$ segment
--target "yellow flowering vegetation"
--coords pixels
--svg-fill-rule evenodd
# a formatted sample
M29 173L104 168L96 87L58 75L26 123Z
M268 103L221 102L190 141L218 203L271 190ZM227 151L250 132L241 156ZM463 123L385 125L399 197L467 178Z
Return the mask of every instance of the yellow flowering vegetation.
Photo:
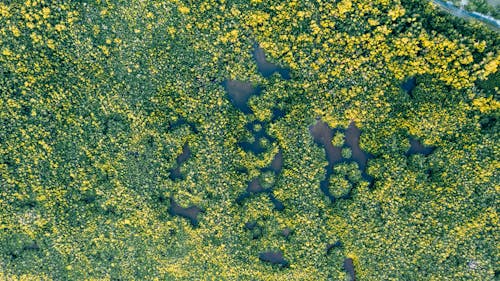
M355 276L356 280L495 280L499 274L499 141L500 33L479 23L453 17L424 0L268 0L69 1L65 0L0 1L0 280L348 280Z

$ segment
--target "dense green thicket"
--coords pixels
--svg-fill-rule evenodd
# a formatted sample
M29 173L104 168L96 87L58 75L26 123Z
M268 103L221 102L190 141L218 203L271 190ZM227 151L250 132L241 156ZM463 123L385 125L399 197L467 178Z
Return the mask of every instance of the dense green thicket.
M340 280L346 278L343 261L351 257L358 280L493 280L500 272L498 200L499 156L498 140L500 36L481 25L447 16L425 1L395 0L219 1L59 1L30 0L0 2L0 279L17 280ZM319 188L328 165L323 147L314 142L309 130L318 117L340 132L354 121L361 130L360 147L371 155L365 172L374 179L372 188L362 180L352 188L351 198L331 202ZM284 159L282 169L272 180L272 193L285 207L280 212L263 192L236 203L252 179L260 177L280 150ZM244 81L262 90L247 101L252 113L246 114L232 104L223 86L226 80ZM261 154L243 150L240 144L253 136L246 126L258 119L272 138ZM291 71L288 80L277 72L266 78L259 73L253 54L256 42L266 51L267 60ZM345 194L343 175L360 175L355 162L337 166L329 190L336 195ZM289 266L273 265L258 258L264 252L281 252ZM409 154L410 137L436 149L430 154ZM197 206L197 224L178 213L190 206ZM411 95L400 87L410 76L416 80ZM191 153L187 159L178 160L187 144ZM285 114L273 119L276 108ZM170 176L177 167L182 177ZM333 139L342 143L342 134Z

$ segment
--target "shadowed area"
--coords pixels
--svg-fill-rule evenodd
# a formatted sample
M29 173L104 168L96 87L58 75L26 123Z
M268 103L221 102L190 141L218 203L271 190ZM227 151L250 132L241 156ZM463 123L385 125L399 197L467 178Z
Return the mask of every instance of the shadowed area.
M198 225L198 217L197 219L198 214L203 211L198 207L196 206L190 206L186 208L181 207L174 199L173 197L170 197L170 205L169 210L168 210L171 215L178 216L189 219L191 223L194 227Z
M283 267L287 267L289 266L289 262L284 259L282 252L276 251L271 251L267 252L263 252L259 254L259 258L261 261L268 262L272 264L277 264L282 266Z
M282 110L277 108L274 108L272 112L273 113L272 116L272 120L273 122L285 116L285 111Z

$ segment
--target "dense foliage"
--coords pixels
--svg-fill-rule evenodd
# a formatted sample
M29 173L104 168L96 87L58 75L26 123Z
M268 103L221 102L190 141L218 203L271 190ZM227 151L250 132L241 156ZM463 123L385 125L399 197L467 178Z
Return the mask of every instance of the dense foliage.
M498 197L499 189L499 135L500 36L482 25L448 16L424 0L264 1L260 0L76 1L0 1L0 280L344 280L353 266L358 280L493 280L500 272ZM337 148L343 145L344 132L353 121L361 130L359 147L370 155L365 170L373 185L360 178L362 172L355 161L334 165L329 181L330 194L340 197L349 190L350 196L332 202L320 188L328 163L324 148L315 141L309 130L320 119L337 132L331 140ZM248 96L246 113L238 108L227 92L227 84L245 85ZM251 130L266 132L257 154L241 145L255 140ZM267 62L277 64L276 71L266 72L256 65L264 59L255 49L257 43L265 51ZM270 192L256 192L237 203L255 178ZM411 141L432 149L425 153L409 153ZM280 153L284 163L273 172L267 170ZM353 157L353 145L341 149L343 158ZM280 256L279 265L267 261Z

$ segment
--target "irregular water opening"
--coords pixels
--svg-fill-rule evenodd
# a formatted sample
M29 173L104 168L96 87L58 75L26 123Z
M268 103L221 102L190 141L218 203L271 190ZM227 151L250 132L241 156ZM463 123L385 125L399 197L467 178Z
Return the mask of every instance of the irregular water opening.
M332 166L337 163L342 160L341 150L342 151L341 147L337 147L333 146L332 140L334 135L334 130L329 127L329 125L321 120L318 120L314 126L310 127L310 132L313 137L314 141L319 145L323 146L325 150L327 159L330 165Z
M264 189L260 183L259 178L255 178L248 184L247 188L247 192L252 193L258 193L264 191Z
M366 172L367 165L367 161L374 157L368 153L364 152L360 147L360 142L361 130L356 126L354 122L351 122L349 126L345 131L345 143L351 150L352 154L351 158L358 164L359 169L362 173L362 177L372 185L373 183L373 177L369 176Z
M191 122L190 122L183 117L177 117L175 121L170 120L168 126L168 131L173 131L179 128L184 126L188 126L191 130L193 133L198 134L199 132L195 124Z
M283 211L285 208L284 204L282 202L275 198L274 193L273 195L272 191L268 193L269 198L273 204L276 210L279 211Z
M268 197L274 206L277 211L283 211L285 207L283 203L276 198L272 192L272 188L274 187L274 183L277 176L282 170L283 162L283 155L281 149L275 156L269 166L261 169L261 175L251 180L248 184L245 192L239 196L236 200L237 204L242 204L245 199L255 194L263 193L267 193Z
M415 77L409 77L401 84L401 88L409 94L409 96L413 98L413 94L412 93L415 88L417 84L416 82L417 82Z
M191 151L189 147L188 143L185 143L183 147L183 149L182 153L178 156L176 161L179 165L185 162L191 155Z
M244 141L239 143L240 147L246 152L251 152L257 155L261 154L266 151L266 148L262 145L267 143L267 139L265 138L259 138L261 139L257 139L252 142Z
M269 148L272 143L276 141L274 138L267 134L266 129L266 124L258 121L255 121L250 123L245 126L247 130L249 130L252 134L252 141L243 141L239 142L240 147L246 152L251 152L258 155L264 152Z
M409 142L410 140L410 148L407 152L406 155L409 156L415 154L421 154L425 156L427 156L432 153L435 149L435 147L424 146L421 142L414 138L410 137Z
M356 280L355 275L355 273L353 261L351 258L347 258L344 260L343 267L348 274L350 278L350 281L354 281Z
M329 189L329 185L330 177L333 172L333 166L337 163L341 162L342 158L341 152L341 148L333 146L332 141L334 134L334 130L329 127L329 125L321 120L317 120L317 122L312 126L309 129L314 141L325 149L326 157L329 165L325 168L326 172L325 179L320 182L320 189L329 199L333 203L336 199L331 193Z
M280 151L276 154L271 163L270 168L275 174L279 174L281 172L283 165L283 154L281 150L278 150Z
M170 197L170 206L168 210L170 214L174 216L178 216L189 219L191 224L194 226L197 226L199 221L197 217L200 212L201 214L202 210L198 207L193 205L186 208L181 207L174 199L173 197Z
M352 156L351 156L354 161L358 163L360 171L364 171L366 169L366 165L369 158L370 158L369 154L362 151L359 144L361 132L360 128L357 128L354 122L351 122L349 126L345 132L345 144L350 148L352 152Z
M281 149L274 158L269 166L261 169L261 175L251 180L248 184L244 193L239 196L236 200L237 204L242 204L245 199L251 196L262 192L266 193L276 210L280 211L284 210L284 205L274 195L272 191L277 175L281 172L283 163L283 155ZM276 141L276 139L267 134L266 128L269 124L266 122L254 121L246 124L245 127L251 133L251 137L237 143L246 153L251 152L258 155L266 151L272 147L272 143ZM263 89L254 87L251 83L234 80L225 80L223 85L232 104L241 111L246 114L251 114L252 110L248 107L248 102L252 95L258 95ZM266 61L264 52L257 44L255 45L254 56L259 70L266 78L275 72L279 72L284 79L289 79L289 72L286 70ZM274 107L272 121L274 121L284 116L284 112ZM244 172L245 168L240 170Z
M324 148L328 164L325 173L325 179L320 182L320 190L329 198L332 203L337 199L348 199L352 197L351 192L355 185L352 179L346 178L351 186L347 192L337 198L330 192L330 179L334 172L334 166L339 164L353 162L357 163L358 167L362 174L362 178L368 182L370 187L373 186L373 177L372 177L366 173L367 160L373 157L371 155L361 150L359 143L361 132L356 126L354 122L350 123L347 129L333 129L325 122L321 120L317 120L315 124L309 127L310 134L312 135L314 142ZM343 144L339 146L334 146L334 138L336 133L344 133Z
M326 253L329 254L332 250L336 248L340 248L344 246L343 245L340 241L337 241L331 244L327 244L326 249Z
M284 228L281 232L281 236L282 235L286 238L287 238L292 234L292 230L289 228L288 227Z
M248 105L248 101L252 95L258 95L262 89L256 88L250 83L236 80L227 80L222 83L224 87L232 104L245 114L250 114L252 111Z
M260 72L262 76L266 78L270 77L273 73L278 72L281 76L283 79L288 80L291 78L290 75L290 70L285 68L280 67L275 64L271 63L266 60L266 56L264 51L256 42L254 45L254 53L253 51L254 58L256 62L259 73Z
M23 246L23 251L38 251L40 250L40 246L34 241L33 242L28 244L28 245Z
M282 252L278 251L269 251L267 252L263 252L259 254L259 259L264 262L268 262L272 264L279 265L282 267L287 267L289 266L289 262L284 259Z
M252 230L257 226L257 222L256 221L253 221L245 223L245 228L248 230Z
M189 147L188 143L184 143L183 150L181 154L177 157L176 162L176 167L170 170L170 173L169 178L172 180L180 180L184 179L184 175L182 174L180 170L180 166L191 156L191 151Z
M253 222L249 222L245 223L245 229L249 231L252 237L252 239L260 239L258 238L262 237L263 231L262 227L255 221L251 221Z

